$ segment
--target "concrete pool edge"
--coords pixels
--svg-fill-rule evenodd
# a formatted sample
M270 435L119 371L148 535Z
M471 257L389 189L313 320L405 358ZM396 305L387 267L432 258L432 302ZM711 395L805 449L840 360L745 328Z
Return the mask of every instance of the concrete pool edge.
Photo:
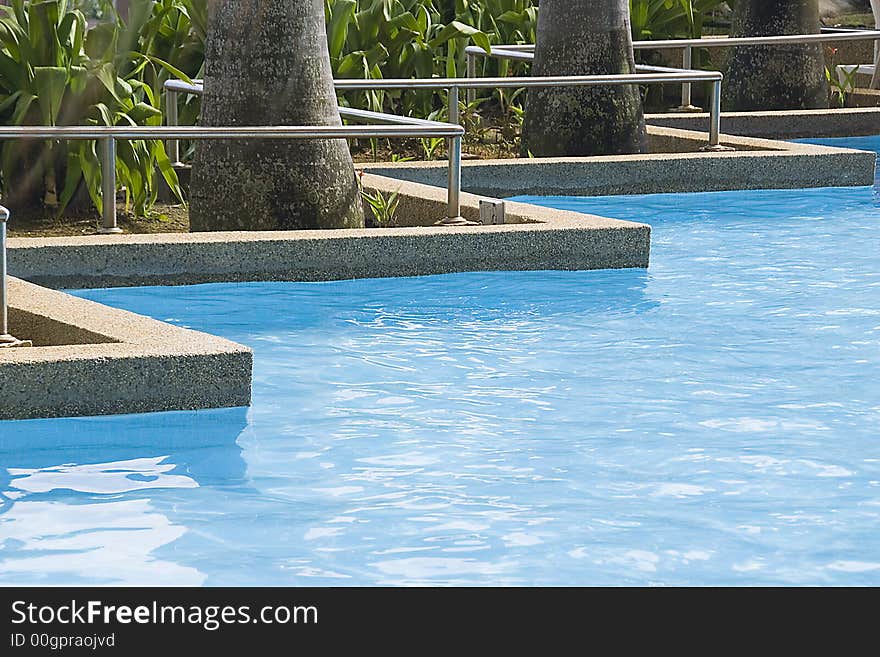
M410 225L397 228L323 231L152 234L12 239L9 243L10 272L31 282L12 281L12 330L38 346L0 351L0 386L9 393L0 407L0 419L129 413L248 405L250 401L252 354L247 348L216 337L176 327L39 287L100 287L248 281L315 281L438 274L469 271L643 268L649 265L651 229L648 225L506 201L506 224L453 227L432 225L445 214L446 190L417 182L365 173L362 182L367 188L400 194L402 213ZM742 150L732 153L693 153L703 135L674 129L652 129L654 139L667 139L670 152L657 156L480 162L507 186L495 195L546 192L547 179L561 180L551 193L581 194L591 171L604 171L598 182L626 194L763 188L772 177L774 188L867 185L873 182L875 154L855 150L736 137L723 139ZM462 216L479 218L480 195L462 194ZM404 164L397 168L445 173L446 163Z
M728 152L700 152L706 140L706 133L667 127L649 126L649 135L656 153L597 157L476 160L464 161L462 168L463 187L470 192L499 198L521 195L565 195L588 196L772 189L787 189L873 185L877 155L864 151L723 134L720 142L737 150ZM379 163L359 166L366 172L427 185L443 186L446 173L446 162Z
M9 282L11 331L34 340L35 347L0 349L0 389L4 390L0 404L0 420L6 420L202 409L250 405L253 352L246 347L218 337L182 328L12 278Z
M402 215L413 225L399 228L274 232L183 233L9 239L8 250L9 270L16 278L10 283L11 329L18 337L34 340L35 347L0 350L0 387L5 391L0 406L0 420L201 409L249 405L250 401L253 357L248 348L211 335L188 330L48 289L254 281L317 281L423 275L472 271L505 270L646 268L649 264L651 228L647 225L507 201L505 224L448 227L432 225L446 213L446 190L366 174L362 177L365 188L400 193ZM479 217L480 196L462 195L462 215L473 219Z
M650 251L650 227L642 224L507 201L505 224L451 227L431 225L444 216L446 193L444 189L365 174L363 185L386 192L399 191L402 207L415 225L397 228L253 232L184 233L9 239L8 255L10 274L47 287L68 288L254 281L318 281L424 275L476 271L561 269L580 270L648 267ZM480 196L462 194L462 216L478 218Z
M723 112L721 116L721 130L726 134L767 139L834 138L880 135L880 107L858 107L811 110L796 110L749 112ZM650 125L689 130L705 130L709 122L709 113L682 114L666 113L646 115L646 120Z

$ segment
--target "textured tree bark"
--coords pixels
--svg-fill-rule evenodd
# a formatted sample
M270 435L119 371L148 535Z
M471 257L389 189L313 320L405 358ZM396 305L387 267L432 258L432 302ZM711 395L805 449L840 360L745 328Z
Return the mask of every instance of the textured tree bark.
M634 85L621 86L533 88L528 90L522 142L523 155L531 154L537 157L574 156L638 153L647 151L647 141L640 89ZM629 74L635 71L628 0L542 0L540 6L533 76L612 74Z
M322 0L209 0L211 9L201 122L206 126L316 125L340 125L340 121L328 54ZM273 140L255 141L209 140L198 143L193 166L190 199L190 230L272 230L363 227L363 208L350 153L345 140Z
M724 82L724 104L726 109L733 111L745 111L829 108L829 89L825 74L825 63L821 44L774 46L747 46L734 48ZM816 33L820 31L818 0L738 0L735 7L731 36L766 36Z

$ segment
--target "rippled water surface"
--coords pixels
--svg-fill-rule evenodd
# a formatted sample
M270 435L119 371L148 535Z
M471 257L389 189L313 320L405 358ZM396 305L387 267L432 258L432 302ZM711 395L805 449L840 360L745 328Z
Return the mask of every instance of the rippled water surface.
M253 408L0 424L0 580L4 583L80 583L314 585L429 584L880 584L880 204L870 188L580 199L530 199L537 203L647 222L654 228L650 271L492 273L315 284L274 283L87 291L82 296L247 343L256 351Z

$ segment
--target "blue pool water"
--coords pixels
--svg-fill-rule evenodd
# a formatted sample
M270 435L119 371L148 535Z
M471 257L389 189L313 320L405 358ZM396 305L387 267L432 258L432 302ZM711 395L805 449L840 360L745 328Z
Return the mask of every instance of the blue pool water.
M518 584L579 585L656 584L880 584L880 204L872 188L580 199L529 199L537 203L648 222L654 227L652 264L648 271L491 273L314 284L274 283L86 291L81 296L244 342L256 350L253 408L134 416L0 423L0 583L222 585ZM877 139L851 142L880 150Z

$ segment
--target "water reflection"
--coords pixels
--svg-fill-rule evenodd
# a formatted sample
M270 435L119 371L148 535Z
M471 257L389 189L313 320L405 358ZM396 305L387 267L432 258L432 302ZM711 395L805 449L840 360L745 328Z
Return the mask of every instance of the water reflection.
M173 297L162 287L75 291L76 296L106 303L118 308L149 315L180 326L214 333L250 345L259 355L294 335L301 343L303 331L332 331L343 329L350 335L355 327L380 328L393 336L416 333L430 340L438 330L454 330L461 337L485 338L496 330L507 333L540 320L556 317L590 317L606 312L621 317L653 310L659 302L646 294L650 277L646 269L589 271L485 272L477 276L462 274L393 279L367 279L322 283L236 283L236 295L230 299L228 284L208 284L176 288Z
M0 582L7 584L58 584L200 585L206 583L206 573L182 561L171 545L186 537L189 530L188 518L197 511L209 487L242 488L247 470L236 441L246 426L246 409L229 409L220 411L3 423L0 435Z
M880 389L876 386L880 333L874 300L879 283L877 215L867 188L849 190L744 193L567 202L616 205L618 215L654 223L654 261L649 272L498 273L320 284L246 284L88 292L90 298L241 341L255 348L255 403L236 449L231 435L222 438L216 467L176 446L122 452L78 438L86 451L9 462L4 485L11 511L21 502L61 502L66 505L147 501L150 507L130 509L157 546L134 552L142 571L170 563L182 580L226 585L455 584L704 584L877 584L880 507ZM132 488L121 493L35 492L84 475L95 489ZM38 449L36 438L11 451ZM102 478L81 469L99 463ZM131 540L140 540L135 527L123 526ZM51 561L63 564L63 543ZM139 488L145 480L170 487ZM15 560L32 556L16 547Z

